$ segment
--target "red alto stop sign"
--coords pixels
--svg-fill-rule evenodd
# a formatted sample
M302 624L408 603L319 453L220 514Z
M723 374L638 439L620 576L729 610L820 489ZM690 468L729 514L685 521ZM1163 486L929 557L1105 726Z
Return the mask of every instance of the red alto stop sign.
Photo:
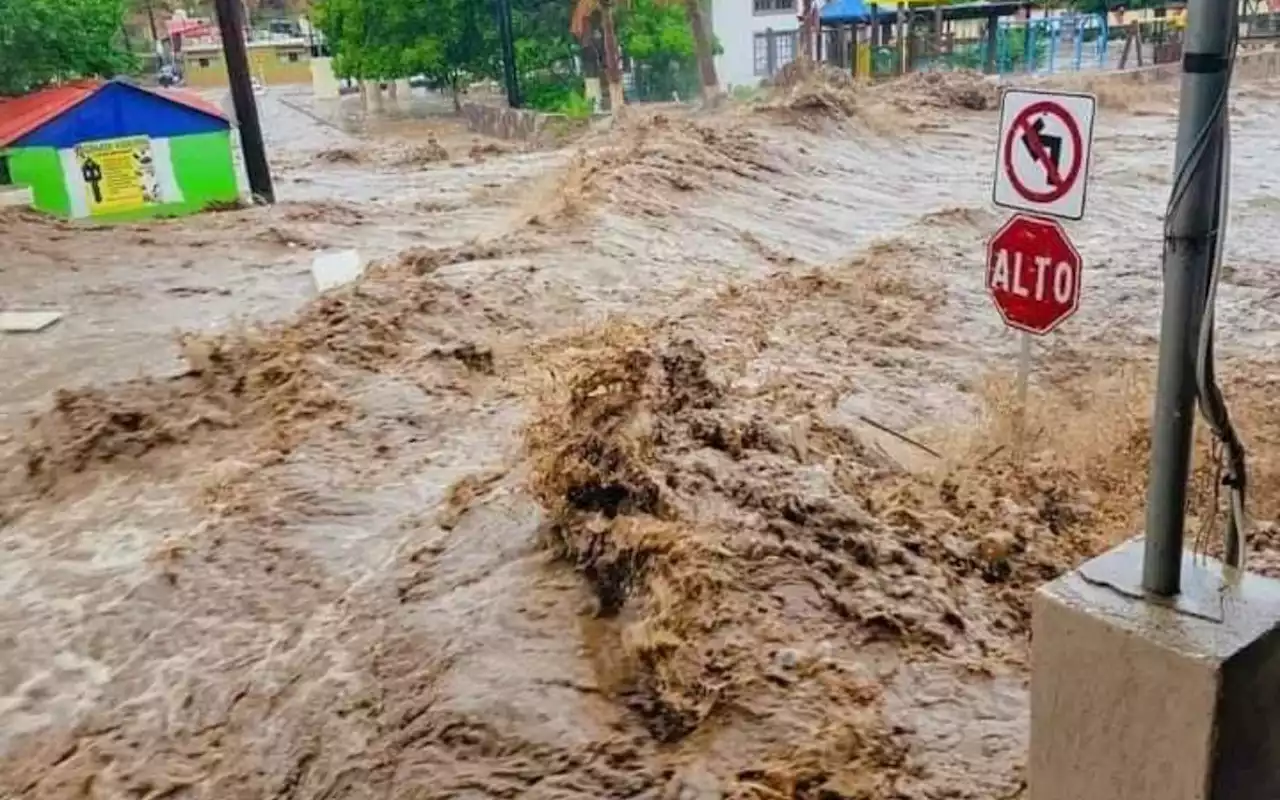
M1037 335L1047 334L1072 315L1079 306L1082 270L1081 257L1062 227L1055 221L1016 213L988 242L986 280L987 289L1006 324L1011 327Z

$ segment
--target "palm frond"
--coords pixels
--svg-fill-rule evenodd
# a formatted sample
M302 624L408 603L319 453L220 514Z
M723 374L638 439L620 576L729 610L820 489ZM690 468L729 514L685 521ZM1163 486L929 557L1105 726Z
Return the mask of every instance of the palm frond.
M581 40L588 33L590 18L599 7L599 0L576 0L571 18L570 31L575 37Z

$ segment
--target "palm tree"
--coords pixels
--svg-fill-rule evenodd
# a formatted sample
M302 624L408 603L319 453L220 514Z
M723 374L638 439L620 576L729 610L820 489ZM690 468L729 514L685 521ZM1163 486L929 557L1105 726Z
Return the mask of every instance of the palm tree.
M608 88L612 113L617 114L625 102L622 83L621 58L614 19L615 0L576 0L570 24L571 33L581 41L589 34L591 17L598 11L603 35L603 72ZM712 99L718 94L719 88L713 57L710 33L707 28L700 0L683 0L695 47L696 58L698 63L703 97L708 100ZM666 3L678 0L661 0Z

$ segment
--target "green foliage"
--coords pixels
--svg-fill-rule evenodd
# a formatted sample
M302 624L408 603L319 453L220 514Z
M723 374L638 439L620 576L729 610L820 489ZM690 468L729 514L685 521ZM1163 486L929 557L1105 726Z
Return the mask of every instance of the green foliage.
M0 0L0 95L22 94L53 82L84 77L110 77L127 71L133 67L132 57L121 45L119 36L124 15L124 0Z
M1043 65L1046 60L1050 43L1049 36L1045 27L1036 24L1031 31L1031 52L1027 52L1027 28L1022 25L1001 30L997 46L997 57L999 72L1021 71L1027 69L1029 57L1033 65Z
M643 100L671 100L674 93L686 98L697 95L698 87L695 46L684 4L667 0L632 0L629 4L621 6L616 17L619 38L623 52L632 62L636 98Z
M583 79L576 75L561 75L545 70L539 73L527 74L523 77L521 85L522 96L526 106L543 111L560 112L569 103L574 95L583 96Z
M319 0L314 10L316 24L326 35L334 54L334 67L339 76L365 79L389 80L422 74L436 87L456 89L464 76L475 79L496 77L500 71L500 56L495 25L490 17L487 3L464 0Z
M572 3L568 0L511 0L517 64L522 74L536 74L547 72L560 76L567 76L574 73L573 57L578 53L578 46L569 31Z
M660 3L655 0L633 0L629 5L624 5L617 15L618 35L624 52L634 60L651 63L690 60L694 57L694 42L683 3Z
M591 116L593 109L591 104L586 98L583 93L574 91L555 110L559 113L563 114L574 120L585 120Z

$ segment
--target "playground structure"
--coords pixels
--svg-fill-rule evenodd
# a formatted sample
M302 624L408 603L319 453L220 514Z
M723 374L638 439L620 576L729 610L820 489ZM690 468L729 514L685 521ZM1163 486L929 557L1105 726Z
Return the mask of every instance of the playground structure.
M1132 68L1178 61L1181 57L1185 10L1181 5L1135 12L1088 13L1034 7L1024 2L1001 2L930 5L917 1L892 4L866 3L862 0L835 0L820 9L815 55L819 60L851 71L856 75L879 77L918 71L976 70L995 75L1036 74ZM1259 3L1242 3L1241 39L1245 44L1270 43L1280 37L1280 11Z

